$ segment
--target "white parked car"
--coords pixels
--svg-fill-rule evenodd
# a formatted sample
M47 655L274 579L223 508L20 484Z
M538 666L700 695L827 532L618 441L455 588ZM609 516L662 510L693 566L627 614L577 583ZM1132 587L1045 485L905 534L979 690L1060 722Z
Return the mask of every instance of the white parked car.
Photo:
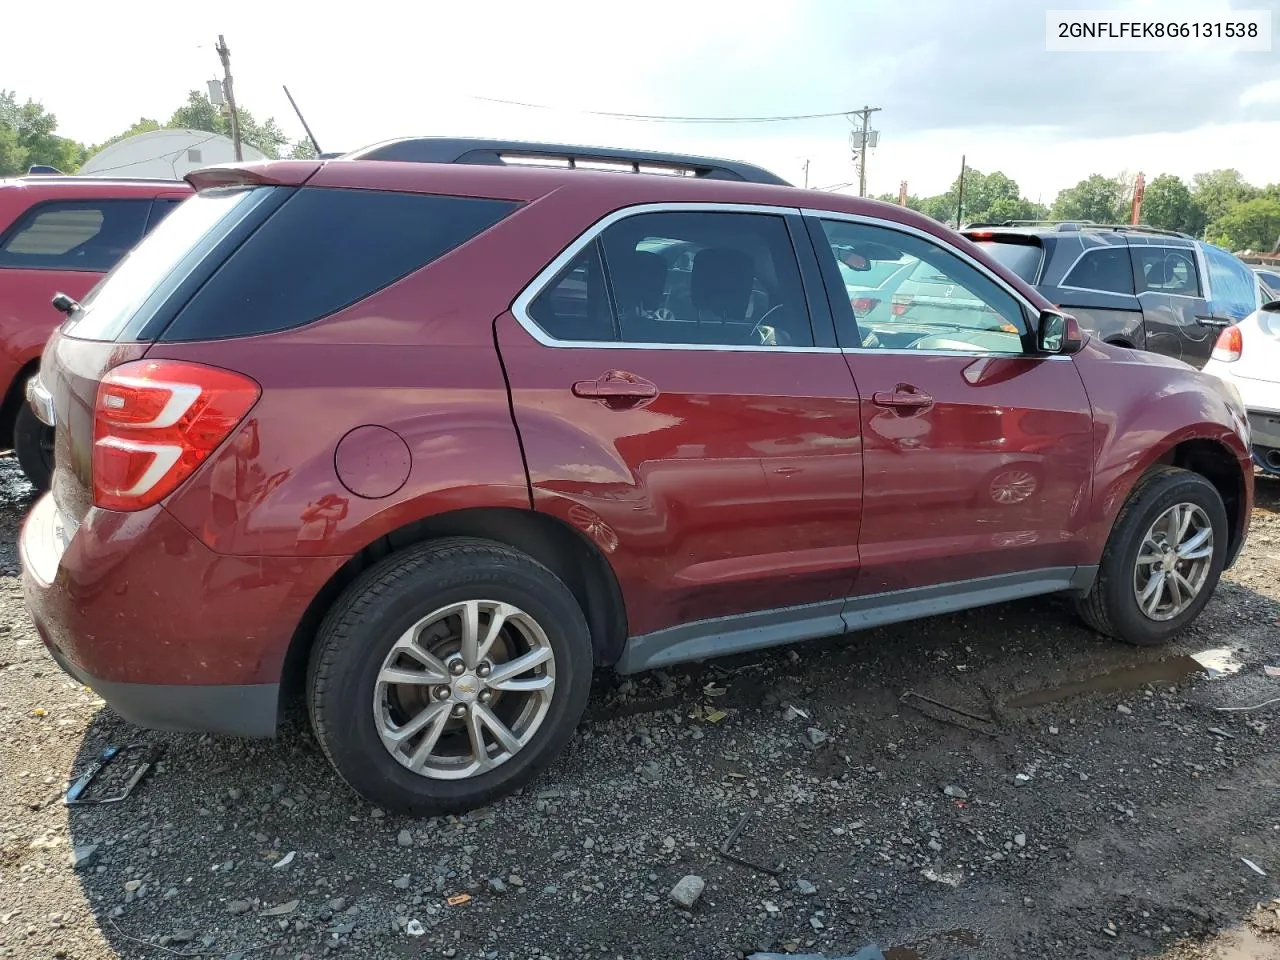
M1202 370L1236 386L1248 412L1254 460L1266 474L1280 478L1280 300L1272 300L1237 324L1225 328L1218 337L1210 360Z

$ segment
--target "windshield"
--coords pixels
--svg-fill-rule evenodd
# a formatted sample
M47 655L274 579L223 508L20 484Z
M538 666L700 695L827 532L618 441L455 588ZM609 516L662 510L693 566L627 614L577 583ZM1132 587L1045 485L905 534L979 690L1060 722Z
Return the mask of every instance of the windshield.
M1043 259L1043 248L1037 243L1017 243L994 241L976 241L984 252L1026 282L1034 284L1037 280Z
M209 242L221 237L269 190L239 188L205 192L185 200L127 255L97 284L63 328L65 334L79 339L115 340L156 291L175 287L202 258Z

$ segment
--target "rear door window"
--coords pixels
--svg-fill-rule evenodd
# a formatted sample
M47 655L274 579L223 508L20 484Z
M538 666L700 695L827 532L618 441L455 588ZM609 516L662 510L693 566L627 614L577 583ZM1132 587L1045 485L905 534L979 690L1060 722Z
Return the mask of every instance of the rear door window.
M1243 263L1220 248L1205 243L1203 247L1208 268L1210 284L1210 306L1213 314L1241 320L1257 309L1258 288L1253 272Z
M165 341L217 339L275 332L301 326L346 308L435 260L494 225L517 207L513 201L335 188L301 188L236 250L184 307L161 337Z
M1066 287L1119 294L1134 295L1134 278L1128 249L1124 246L1109 246L1086 251L1067 274L1061 285Z
M1139 291L1189 297L1201 297L1201 287L1195 259L1190 249L1181 248L1133 246L1133 261L1138 272Z
M0 267L95 272L107 272L142 238L151 205L151 199L84 201L51 201L33 206L0 240Z

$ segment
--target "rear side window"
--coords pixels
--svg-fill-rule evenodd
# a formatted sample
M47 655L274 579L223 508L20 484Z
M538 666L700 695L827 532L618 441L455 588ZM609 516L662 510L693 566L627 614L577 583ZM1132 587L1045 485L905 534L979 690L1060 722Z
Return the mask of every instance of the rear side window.
M497 223L518 205L512 201L342 189L301 188L230 256L178 314L161 338L166 341L217 339L268 333L301 326L343 309L433 261Z
M55 201L35 205L5 234L0 244L0 267L97 272L107 272L142 237L151 205L151 200Z
M1062 281L1062 286L1095 291L1133 295L1134 291L1133 271L1128 248L1124 246L1110 246L1085 252Z
M979 241L977 245L981 248L983 252L1028 283L1035 284L1038 279L1044 255L1043 249L1038 242L1030 243L1017 243L994 241Z
M1204 250L1210 278L1211 310L1214 314L1238 320L1242 319L1257 309L1258 290L1253 273L1248 267L1222 249L1206 244Z
M1139 272L1140 292L1147 292L1192 297L1200 297L1200 286L1195 259L1191 250L1186 248L1148 247L1132 247L1134 260Z

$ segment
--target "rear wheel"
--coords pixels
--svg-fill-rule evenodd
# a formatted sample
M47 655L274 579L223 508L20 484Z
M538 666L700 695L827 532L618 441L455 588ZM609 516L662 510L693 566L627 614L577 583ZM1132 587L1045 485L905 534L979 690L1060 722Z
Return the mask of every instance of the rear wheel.
M27 403L23 401L15 418L14 435L14 448L20 467L36 489L42 491L49 488L54 465L54 430L40 421Z
M321 626L309 666L308 699L313 727L324 752L348 784L371 801L390 810L420 815L459 811L483 805L518 788L556 758L573 734L588 700L593 659L588 629L580 607L564 583L537 561L506 546L481 540L451 539L410 547L370 568L347 589Z
M1116 520L1091 592L1076 603L1083 620L1100 632L1140 646L1165 643L1192 622L1200 613L1214 592L1225 562L1229 532L1225 508L1217 490L1201 475L1173 467L1156 467L1141 479Z

